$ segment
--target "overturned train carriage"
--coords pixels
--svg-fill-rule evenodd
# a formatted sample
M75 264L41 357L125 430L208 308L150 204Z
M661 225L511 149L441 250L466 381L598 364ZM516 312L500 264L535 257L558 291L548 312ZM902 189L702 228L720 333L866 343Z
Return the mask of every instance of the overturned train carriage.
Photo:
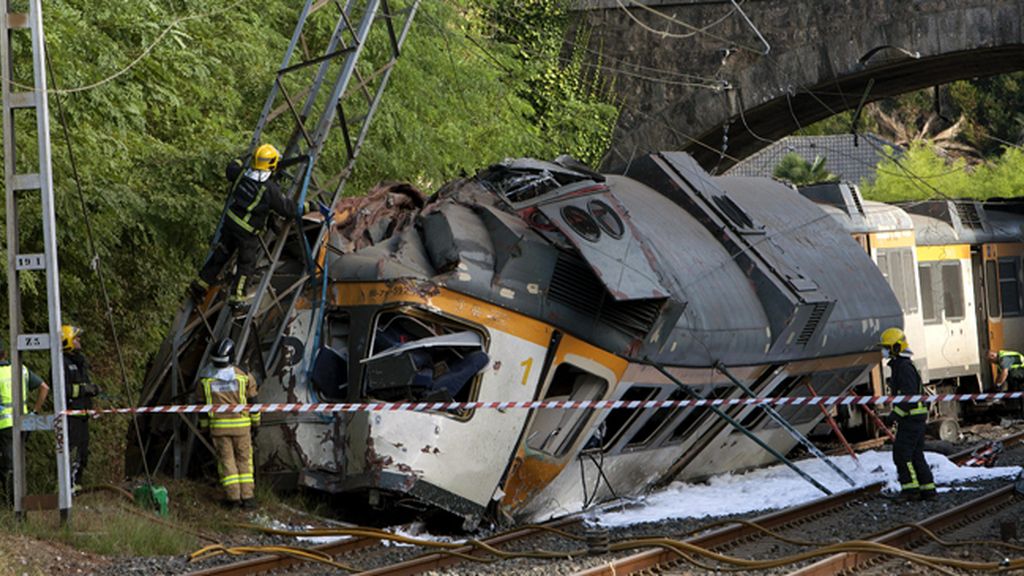
M902 323L900 307L881 274L859 244L817 205L781 184L762 179L711 177L684 153L660 153L633 162L624 174L599 175L571 161L512 160L447 185L425 202L412 191L393 187L337 207L341 215L321 255L328 282L307 288L291 310L283 343L263 342L290 351L265 369L260 402L443 400L659 400L688 398L675 380L703 398L733 398L745 394L724 373L742 380L760 396L840 394L879 361L872 349L881 328ZM290 415L264 415L257 466L264 475L276 474L321 491L357 494L378 505L416 501L460 515L471 524L482 518L535 520L576 510L613 496L637 495L658 483L756 467L773 461L772 456L707 409L672 407L642 410L470 410ZM787 452L796 441L760 409L740 405L726 412L777 450ZM806 433L823 417L819 406L792 406L778 410L797 430Z

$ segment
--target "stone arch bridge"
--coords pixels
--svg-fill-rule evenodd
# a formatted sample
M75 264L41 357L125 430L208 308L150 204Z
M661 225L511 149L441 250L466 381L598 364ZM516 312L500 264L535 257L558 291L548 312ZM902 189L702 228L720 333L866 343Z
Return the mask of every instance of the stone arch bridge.
M567 50L585 50L585 61L612 77L624 108L605 167L622 164L644 152L679 148L692 154L708 169L721 171L773 141L811 123L879 99L956 80L1000 74L1024 69L1024 0L577 0Z

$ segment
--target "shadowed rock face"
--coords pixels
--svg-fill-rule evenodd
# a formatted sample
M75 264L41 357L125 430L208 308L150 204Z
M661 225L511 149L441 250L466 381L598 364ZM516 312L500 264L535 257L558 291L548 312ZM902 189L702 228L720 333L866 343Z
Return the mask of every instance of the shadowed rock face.
M1007 0L922 1L918 0L752 0L742 3L742 14L729 2L584 0L575 14L576 31L585 30L588 36L570 35L568 40L587 37L590 61L615 78L616 93L623 101L622 113L607 166L616 166L655 149L682 149L692 154L707 170L720 171L775 140L809 124L866 102L961 79L1019 71L1024 63L1022 28L1024 4Z

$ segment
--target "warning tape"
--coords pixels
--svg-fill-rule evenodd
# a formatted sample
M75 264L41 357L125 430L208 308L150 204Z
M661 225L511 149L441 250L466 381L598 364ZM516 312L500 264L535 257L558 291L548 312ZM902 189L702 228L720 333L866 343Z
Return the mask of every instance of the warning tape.
M428 411L487 409L505 410L516 409L638 409L710 406L727 407L747 405L796 406L871 405L912 402L993 401L1024 398L1024 392L1000 392L996 393L926 395L778 397L752 398L635 401L609 400L583 401L484 401L462 402L392 402L346 403L275 403L156 406L83 410L65 410L66 415L210 413L236 413L244 411L263 413L310 413Z

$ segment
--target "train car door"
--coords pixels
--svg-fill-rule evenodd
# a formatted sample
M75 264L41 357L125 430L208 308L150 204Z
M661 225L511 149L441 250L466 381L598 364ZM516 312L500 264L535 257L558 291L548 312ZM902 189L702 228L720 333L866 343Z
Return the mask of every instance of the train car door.
M1024 284L1022 258L1024 254L1024 244L1017 242L1003 242L985 246L985 266L989 266L989 261L993 261L998 283L999 317L989 316L989 346L993 349L1007 349L1017 351L1024 349ZM993 290L990 286L989 291Z
M994 246L985 244L972 250L971 258L974 275L974 283L976 318L978 325L978 333L979 357L982 363L982 368L979 372L981 391L990 390L993 383L993 370L984 368L987 364L986 354L989 349L998 349L1002 342L1001 309L999 294L998 263Z
M595 421L599 414L592 408L545 408L534 411L504 481L500 506L501 511L510 517L530 503L530 499L556 478L592 435ZM566 334L557 344L551 368L546 374L538 400L576 402L610 399L628 364L625 360Z

